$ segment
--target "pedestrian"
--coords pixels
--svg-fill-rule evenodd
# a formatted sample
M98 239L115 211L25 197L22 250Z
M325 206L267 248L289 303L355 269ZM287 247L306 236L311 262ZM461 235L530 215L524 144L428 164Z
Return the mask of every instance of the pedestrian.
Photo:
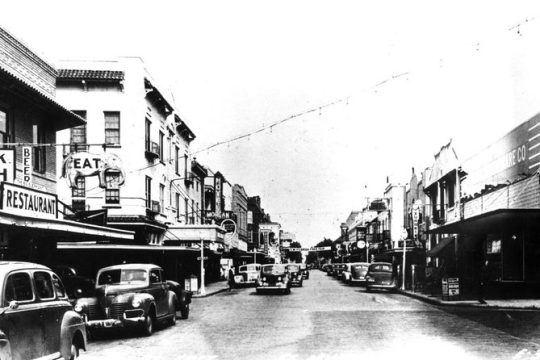
M230 292L234 287L234 268L230 266L228 278L229 290Z

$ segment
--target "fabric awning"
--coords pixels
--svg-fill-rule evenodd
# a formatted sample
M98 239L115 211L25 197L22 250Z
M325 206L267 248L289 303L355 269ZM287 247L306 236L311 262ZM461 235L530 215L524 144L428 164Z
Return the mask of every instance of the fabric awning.
M74 240L86 241L90 238L121 240L134 240L134 232L96 225L89 224L67 220L57 219L47 219L31 218L12 214L0 211L0 226L9 226L24 229L41 230L42 232L59 233L65 236L72 234Z
M453 243L455 238L453 237L445 237L447 238L442 238L438 244L432 249L426 253L426 256L433 257L437 257L442 250L446 248L449 244Z

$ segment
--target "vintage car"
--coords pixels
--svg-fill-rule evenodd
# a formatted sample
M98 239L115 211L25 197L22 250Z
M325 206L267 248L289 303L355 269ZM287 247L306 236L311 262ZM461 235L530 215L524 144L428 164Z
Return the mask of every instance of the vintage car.
M239 267L238 274L234 278L235 285L239 286L244 285L256 285L258 278L259 280L261 265L255 263L251 264L243 265Z
M184 290L183 286L179 283L171 280L165 280L170 290L174 292L176 296L177 300L177 305L176 310L181 312L181 319L188 319L189 315L190 308L190 304L192 299L193 292L191 291Z
M346 267L346 265L342 263L337 263L339 264L334 264L333 267L332 276L335 278L340 279L342 274Z
M77 271L72 267L67 266L63 265L59 265L52 268L55 273L59 276L63 284L68 296L70 303L74 304L78 298L85 297L90 297L94 295L95 289L95 281L90 278L78 275Z
M365 277L367 273L370 263L361 262L359 263L352 263L350 267L350 277L348 281L349 285L365 285L366 281Z
M334 264L326 264L324 268L325 271L327 275L331 276L333 273L333 268Z
M261 266L260 278L257 283L256 292L259 293L266 291L278 291L286 294L290 294L291 282L289 276L286 270L285 265L281 264L267 264Z
M164 277L163 270L158 266L151 264L121 264L100 269L97 274L96 287L96 296L78 299L74 307L85 319L86 324L90 332L106 328L129 327L138 328L144 335L148 336L152 334L156 322L160 320L166 320L172 325L176 324L176 310L178 306L178 300L176 294L171 290Z
M397 282L393 272L392 264L384 262L377 262L369 265L367 273L365 276L366 284L366 291L368 292L375 289L382 289L394 291L397 290Z
M47 267L37 264L21 262L0 262L1 305L0 312L0 359L20 360L40 358L53 359L75 359L79 357L80 350L86 350L86 330L82 317L74 311L68 300L67 294L59 277Z
M302 275L303 279L309 279L309 270L307 265L305 264L300 264L300 270L302 271Z
M297 286L302 287L303 285L303 277L301 269L299 264L286 264L286 269L289 275L291 286Z

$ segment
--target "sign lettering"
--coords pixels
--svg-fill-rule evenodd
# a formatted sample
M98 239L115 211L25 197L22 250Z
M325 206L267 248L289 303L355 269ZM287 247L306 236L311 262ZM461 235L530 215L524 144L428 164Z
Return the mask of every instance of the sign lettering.
M32 148L30 147L23 147L22 149L23 175L23 182L24 184L28 184L32 183Z
M36 218L57 219L57 199L56 195L37 191L20 186L7 183L2 183L2 201L1 205L3 211L8 212L12 214Z
M0 181L9 182L14 182L15 178L15 172L14 149L0 149Z

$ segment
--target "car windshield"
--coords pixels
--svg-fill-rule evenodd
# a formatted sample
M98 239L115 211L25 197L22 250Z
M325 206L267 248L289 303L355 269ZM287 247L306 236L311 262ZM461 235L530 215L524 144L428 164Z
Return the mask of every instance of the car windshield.
M369 271L372 272L392 272L392 268L391 264L374 264L369 267Z
M115 269L101 272L98 279L98 285L123 285L130 284L139 283L143 284L147 282L147 274L146 270L140 269Z
M279 274L283 274L285 271L285 267L282 265L276 264L272 264L274 265L267 265L262 267L261 270L263 274L270 275L275 274L273 275Z
M297 265L288 265L287 268L289 272L298 272L300 269L301 268Z
M353 269L358 270L367 270L368 266L366 265L353 265Z

